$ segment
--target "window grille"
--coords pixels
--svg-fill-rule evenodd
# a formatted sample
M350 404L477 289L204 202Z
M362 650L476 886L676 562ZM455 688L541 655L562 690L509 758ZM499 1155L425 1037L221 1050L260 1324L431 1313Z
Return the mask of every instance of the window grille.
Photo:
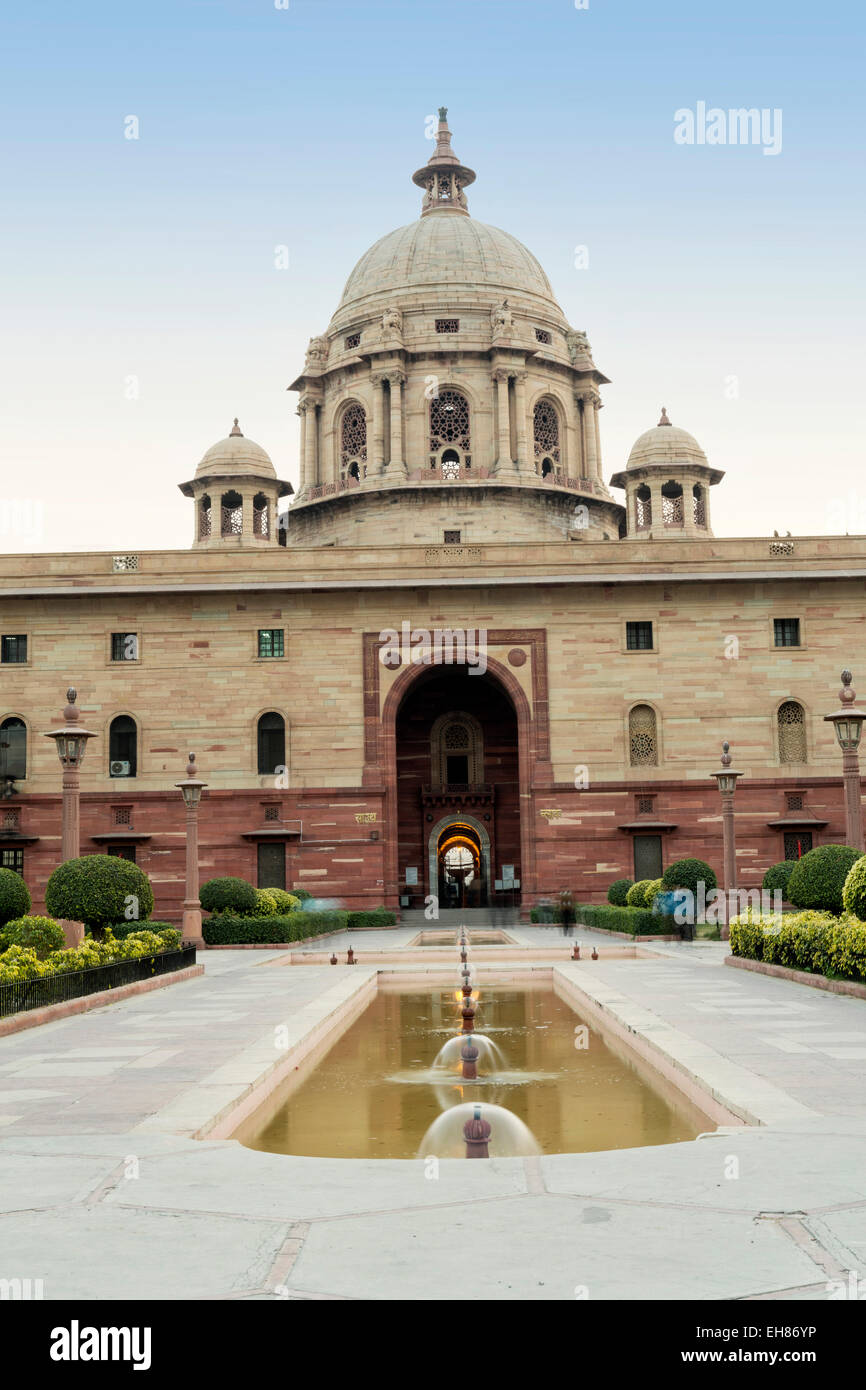
M806 741L805 718L803 707L795 701L787 701L780 706L777 717L779 749L779 759L781 763L801 763L806 761Z
M649 705L637 705L629 713L630 766L657 766L657 749L656 715L654 711Z
M549 400L542 400L534 408L534 449L536 460L548 455L559 465L560 457L559 417L555 407Z

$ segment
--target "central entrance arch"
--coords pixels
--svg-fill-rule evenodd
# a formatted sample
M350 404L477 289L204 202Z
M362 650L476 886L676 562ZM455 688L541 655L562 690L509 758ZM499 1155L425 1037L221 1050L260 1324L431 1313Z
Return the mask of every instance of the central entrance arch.
M431 829L428 840L428 868L427 881L428 893L437 896L441 907L472 908L488 906L491 883L491 859L490 836L483 822L470 815L446 815Z

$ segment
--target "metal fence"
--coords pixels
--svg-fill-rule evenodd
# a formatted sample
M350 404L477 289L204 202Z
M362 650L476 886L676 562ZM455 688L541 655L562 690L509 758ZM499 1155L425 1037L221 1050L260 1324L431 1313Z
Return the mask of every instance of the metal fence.
M186 946L179 949L142 957L123 960L78 971L45 975L36 979L0 984L0 1018L31 1009L64 1002L183 969L196 963L196 950L194 946Z

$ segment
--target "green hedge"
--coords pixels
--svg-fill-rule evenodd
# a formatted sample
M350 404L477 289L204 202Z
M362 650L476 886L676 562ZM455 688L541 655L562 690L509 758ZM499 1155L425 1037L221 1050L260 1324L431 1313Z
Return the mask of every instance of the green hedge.
M373 909L352 911L348 912L348 929L354 929L384 927L389 927L396 924L396 913L383 907Z
M730 947L733 955L837 978L866 982L866 924L853 916L837 917L829 912L806 911L762 918L749 912L732 920L730 926Z
M597 904L587 905L575 904L575 910L577 926L596 927L632 935L678 935L680 930L671 916L661 915L645 908L621 907L608 904ZM537 924L549 924L561 921L561 910L553 905L541 904L531 909L530 920Z
M116 940L123 940L131 935L144 929L158 933L165 930L179 930L176 928L172 928L172 924L161 921L148 920L144 923L132 921L125 921L111 925L110 929ZM90 935L89 931L86 936Z
M204 921L202 931L205 942L209 945L248 944L283 944L346 929L349 915L346 911L329 910L320 912L299 911L284 915L258 917L222 912Z
M817 909L839 914L843 909L843 892L845 881L852 866L861 856L859 850L844 845L824 844L808 852L797 862L788 884L789 901L801 909Z
M562 910L560 906L549 903L543 903L530 908L530 921L535 924L551 924L562 923Z

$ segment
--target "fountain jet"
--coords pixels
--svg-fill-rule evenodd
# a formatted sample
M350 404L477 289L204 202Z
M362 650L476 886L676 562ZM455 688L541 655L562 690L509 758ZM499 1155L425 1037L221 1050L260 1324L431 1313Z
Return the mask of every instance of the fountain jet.
M465 1158L489 1158L488 1144L492 1130L491 1124L482 1118L480 1105L475 1105L473 1116L463 1125L463 1133L466 1149Z
M477 1063L480 1051L473 1041L473 1035L469 1035L468 1039L463 1045L461 1049L462 1075L464 1080L476 1080L478 1076Z

